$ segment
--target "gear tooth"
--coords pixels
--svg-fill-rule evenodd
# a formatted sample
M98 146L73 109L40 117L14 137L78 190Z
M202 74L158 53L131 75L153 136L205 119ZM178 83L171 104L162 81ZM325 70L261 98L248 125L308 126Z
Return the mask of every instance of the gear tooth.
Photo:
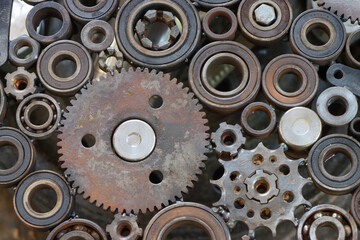
M139 72L137 73L143 72L141 68L139 67L137 67L135 71L135 72Z
M148 68L144 68L143 72L145 73L149 73L149 69Z
M179 82L178 85L179 88L183 88L183 83L181 82Z
M127 72L131 73L134 72L134 68L132 67L130 67ZM126 71L125 70L125 72L126 72Z
M157 73L158 72L154 69L153 68L150 72L150 74L152 74L156 75Z

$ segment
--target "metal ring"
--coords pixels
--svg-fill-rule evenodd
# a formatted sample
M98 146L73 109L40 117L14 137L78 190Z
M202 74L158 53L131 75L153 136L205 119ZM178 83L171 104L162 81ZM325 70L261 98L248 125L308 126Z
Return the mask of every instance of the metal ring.
M234 40L238 26L237 19L234 13L230 10L226 8L222 7L216 7L207 12L204 17L202 23L204 32L208 38L214 41L217 41ZM210 27L211 22L217 17L221 17L225 18L230 22L231 26L229 30L223 33L218 34L218 33L213 32L211 28Z
M348 132L349 130L349 135L350 135L357 139L358 141L360 138L360 117L358 117L354 118L350 123L349 128Z
M82 30L81 33L81 40L85 47L94 52L100 52L106 50L111 45L114 40L115 34L114 36L114 31L110 24L104 21L100 20L93 20L85 25ZM97 42L93 39L97 33L98 33L102 34L104 38L103 38L101 42Z
M240 0L191 0L195 3L200 7L203 8L208 9L216 7L224 7L231 8L237 6L237 5Z
M356 43L360 38L360 30L358 30L354 32L348 37L345 48L345 59L348 65L349 65L355 68L360 68L360 61L353 55L352 50L351 48L352 44Z
M9 45L9 61L14 65L18 67L22 67L27 68L31 67L37 60L39 55L41 46L40 45L37 41L33 39L26 35L23 35L11 41ZM30 55L25 58L23 58L19 57L18 52L22 47L28 47L32 50L31 51Z

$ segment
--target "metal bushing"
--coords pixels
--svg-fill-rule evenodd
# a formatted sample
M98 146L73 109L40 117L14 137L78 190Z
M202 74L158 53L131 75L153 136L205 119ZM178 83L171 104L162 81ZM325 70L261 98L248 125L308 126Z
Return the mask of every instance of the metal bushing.
M143 230L140 228L137 222L137 216L133 215L128 215L119 213L115 215L115 219L113 220L111 224L107 225L106 230L110 235L112 240L137 240L141 238Z
M150 1L136 0L129 0L124 3L119 11L116 19L115 34L118 45L121 51L130 64L164 71L170 71L183 64L191 57L199 43L201 35L201 24L199 15L194 6L187 0L154 0ZM158 13L163 12L153 10L165 10L178 19L180 27L176 24L180 34L174 43L171 45L166 44L167 49L156 50L147 48L155 44L146 44L142 41L136 40L136 36L139 36L140 27L136 27L139 21L147 17L144 15L151 14L148 12L155 12L154 20L156 24L151 26L160 25L164 32L170 33L167 39L171 37L171 29L163 22L159 21ZM143 31L150 35L155 35L159 34L159 28L152 27Z
M45 231L59 224L63 221L70 215L73 208L74 198L71 188L67 181L59 174L55 172L47 170L40 170L32 173L22 180L17 187L13 200L15 211L17 215L24 224L32 228ZM50 189L56 193L56 204L51 210L44 212L37 212L32 204L32 200L37 193L43 189Z
M355 138L355 139L360 140L360 117L358 117L354 118L350 123L349 128L348 130L349 132L348 134Z
M8 187L16 185L19 181L25 177L29 172L33 170L36 162L36 152L34 147L32 143L25 134L18 130L14 128L6 127L2 127L0 130L0 147L11 146L16 148L17 154L17 159L14 160L15 164L11 167L7 169L0 169L0 187ZM15 157L11 155L11 151L1 156L0 160L2 161L9 160Z
M235 15L232 11L227 8L221 7L216 7L207 12L203 19L202 23L205 34L210 40L215 41L223 41L230 40L230 41L234 40L238 26L237 19ZM225 18L229 22L230 28L225 32L220 33L214 32L214 30L210 27L213 20L220 17Z
M7 95L10 95L14 97L17 101L21 101L22 100L27 96L35 93L37 89L35 83L37 77L35 73L31 73L24 69L24 67L18 67L16 71L12 73L8 73L5 77L6 81L6 87L4 90Z
M243 111L241 115L241 124L245 132L251 136L261 138L265 137L270 135L276 126L276 124L277 120L275 110L269 105L265 103L261 102L255 102L250 104L243 110ZM269 125L262 129L255 129L249 125L249 123L248 119L251 115L255 113L257 111L261 111L265 113L268 117L270 121L269 120Z
M34 6L35 5L46 1L48 0L22 0L26 3Z
M93 0L85 0L87 1L79 0L65 0L64 3L65 6L68 11L73 19L79 22L84 24L90 21L95 20L103 20L107 21L113 14L117 8L119 4L119 0L103 0L99 1Z
M192 0L192 2L196 3L196 5L202 8L209 9L209 8L220 7L225 7L230 8L237 5L238 4L240 0Z
M360 39L360 29L354 32L348 37L345 48L345 59L347 64L355 68L360 68L359 50L355 48L358 46L358 42Z
M316 103L316 110L321 119L328 125L338 127L343 126L351 122L355 117L358 111L358 104L357 100L355 96L352 92L347 89L343 87L330 87L322 92L319 96Z
M319 87L319 78L316 68L307 60L300 56L292 54L284 54L273 59L266 67L263 73L262 80L262 85L265 96L269 101L278 107L285 109L301 106L304 106L310 103L315 96ZM294 74L301 82L301 86L294 91L284 90L285 86L281 86L280 81L286 74ZM284 85L291 85L291 83L284 82Z
M322 231L322 235L318 230L326 226L332 228L336 233L336 239L341 240L358 240L358 230L356 224L353 217L349 213L343 209L337 206L329 204L322 204L324 205L319 205L312 208L301 217L297 230L297 240L305 240L309 239L313 240L324 239L328 238L330 236L328 231Z
M192 90L202 103L211 109L218 112L225 113L233 112L245 106L255 99L260 87L261 69L260 64L256 56L250 50L240 43L229 41L211 43L203 47L192 59L189 69L189 84ZM217 90L215 86L218 82L214 83L213 79L210 76L212 71L216 68L226 64L235 67L226 73L229 74L235 69L239 72L241 76L235 76L240 79L240 83L228 91ZM226 78L226 76L215 76L214 79L219 78Z
M334 194L339 195L348 193L355 189L360 183L360 144L354 139L346 135L338 134L333 134L322 138L312 147L308 157L308 171L315 184L323 191L329 194ZM332 158L336 156L336 154L341 154L349 159L351 165L350 170L345 173L336 174L339 176L334 176L335 173L329 173L325 165Z
M34 138L40 139L44 139L48 137L56 131L58 127L61 117L61 110L59 105L55 99L48 95L39 93L31 95L23 100L19 105L16 112L16 121L19 128L27 135Z
M312 110L308 108L302 107L296 107L287 111L281 118L279 125L279 136L281 140L294 150L298 151L302 151L307 149L311 146L320 138L322 131L322 125L321 120L317 114Z
M93 20L85 25L82 30L81 33L81 40L85 47L94 52L100 52L106 50L111 45L114 40L114 31L111 25L108 23L104 21L100 20Z
M56 41L68 38L70 37L72 30L72 23L69 15L67 11L61 4L54 2L47 1L42 3L38 4L31 9L27 16L26 21L26 27L28 32L31 37L43 45L48 45ZM54 17L61 20L62 24L59 30L55 33L49 36L40 34L37 30L42 21L50 17Z
M326 10L318 9L311 9L300 14L293 22L290 32L290 44L293 51L298 54L303 56L311 61L320 65L325 65L338 57L341 53L345 45L346 39L346 31L343 23L336 15ZM310 42L308 35L310 31L315 29L320 29L328 35L328 39L320 43L314 43Z
M71 40L62 40L54 43L45 48L42 52L37 63L37 71L41 82L45 88L56 95L63 96L72 96L82 88L87 82L91 80L94 71L93 68L91 56L85 47L79 43ZM75 67L73 69L69 68L67 75L61 75L65 71L59 72L57 70L58 65L65 60L70 60Z
M5 94L3 85L1 79L0 82L0 124L2 124L2 123L5 118L5 117L7 110L7 99Z
M66 240L82 239L85 240L106 240L108 239L103 229L96 223L86 219L75 218L66 221L62 223L52 230L47 237L46 240L59 240L57 239Z
M11 41L9 47L9 61L14 65L18 67L22 67L27 68L31 67L37 60L39 55L41 46L40 45L37 41L33 39L26 35L23 35ZM24 47L27 47L31 49L31 53L27 56L23 57L19 56L19 50Z
M293 14L291 4L286 0L246 0L241 2L237 14L238 20L240 25L240 29L246 38L250 41L260 45L269 45L283 38L287 33L291 25L293 18Z
M163 209L154 216L146 227L143 238L144 240L165 239L170 232L176 228L192 225L200 228L205 231L208 236L211 240L216 240L220 239L225 240L231 240L230 234L228 228L222 218L215 213L209 208L203 205L197 203L185 202L179 202Z
M350 212L353 217L358 225L359 227L360 225L360 188L358 188L353 194L350 206Z

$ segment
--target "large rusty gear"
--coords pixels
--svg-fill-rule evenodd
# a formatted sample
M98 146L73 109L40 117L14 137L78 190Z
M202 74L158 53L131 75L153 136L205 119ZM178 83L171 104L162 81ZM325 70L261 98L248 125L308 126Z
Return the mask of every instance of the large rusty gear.
M234 160L228 161L218 160L224 167L224 174L220 179L211 181L211 183L220 188L222 193L219 201L213 204L216 207L213 209L222 214L230 228L234 227L237 221L243 222L248 226L250 235L254 235L255 229L259 227L265 227L270 229L274 237L276 236L276 227L282 221L290 221L297 225L297 220L294 216L294 212L297 207L301 205L312 205L302 197L302 187L311 181L304 178L299 174L298 168L302 161L300 160L291 160L286 157L284 153L285 145L282 144L278 149L274 150L267 149L261 142L254 150L246 150L242 149Z
M353 23L357 22L360 26L360 0L349 0L345 1L333 0L312 0L316 2L317 2L318 6L319 6L330 11L334 13L343 19L346 20L351 19L349 20Z
M181 83L177 84L175 79L170 80L170 75L166 75L152 71L136 69L129 69L129 71L115 72L112 77L109 73L106 79L95 80L75 96L77 100L72 100L60 129L59 142L62 166L69 181L73 182L73 186L78 188L78 193L83 193L83 197L98 206L113 211L117 209L121 212L133 213L151 211L161 208L181 197L181 193L186 193L206 165L202 162L207 159L204 154L207 150L208 129L205 113L200 111L202 107L187 88L183 88ZM155 133L154 149L150 149L147 156L130 160L120 156L125 153L118 147L117 130L130 121L143 122ZM162 99L162 106L154 109L150 101L155 96ZM91 147L83 142L85 136L93 135L94 145ZM160 183L151 180L151 175L154 171L159 174ZM126 136L126 141L133 141L133 132ZM139 145L145 142L140 134Z

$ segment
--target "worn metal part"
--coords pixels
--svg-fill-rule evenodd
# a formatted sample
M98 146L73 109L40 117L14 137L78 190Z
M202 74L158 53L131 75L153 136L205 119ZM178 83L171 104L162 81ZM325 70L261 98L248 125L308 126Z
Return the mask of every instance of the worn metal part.
M0 4L0 13L2 17L0 19L0 50L1 48L0 55L0 66L2 66L8 59L9 34L11 21L11 16L13 1L1 1Z
M8 187L16 185L19 181L23 179L29 172L33 170L36 162L36 152L34 147L31 141L20 131L14 128L6 127L0 127L0 147L11 146L17 149L17 159L14 160L15 164L7 169L0 169L0 187ZM2 161L6 159L1 158Z
M307 149L313 145L320 137L322 132L322 124L321 120L317 114L312 110L308 108L302 107L296 107L287 111L281 118L279 125L279 131L278 129L280 139L290 147L297 151L302 151Z
M215 41L224 41L228 40L230 41L234 40L238 28L238 24L236 16L230 9L223 7L217 7L208 11L203 18L202 24L204 33L210 40ZM222 33L216 32L210 27L213 21L218 18L225 18L229 22L230 28L226 31L220 32Z
M326 75L328 81L332 84L339 87L343 87L349 90L357 96L360 96L360 88L359 86L360 82L358 77L360 73L360 69L355 69L342 64L336 63L335 63L328 68Z
M144 232L143 240L164 239L168 236L171 231L179 227L192 225L200 228L208 234L209 239L214 240L220 239L227 240L231 239L229 231L224 221L216 214L209 208L203 205L197 203L185 202L178 202L162 210L155 215L151 220L147 226Z
M201 35L201 24L199 15L192 3L187 0L172 0L174 1L160 0L147 1L139 0L127 0L121 7L117 15L115 30L117 42L120 50L125 56L128 61L133 65L166 71L170 71L187 62L189 58L193 55L199 43ZM178 19L178 23L181 28L180 35L177 41L170 47L164 50L160 51L145 48L140 42L136 40L135 27L139 20L143 18L145 13L149 10L161 10L164 9ZM158 28L152 28L151 32L156 35L159 35Z
M107 51L102 51L99 55L98 61L100 69L104 71L104 72L108 72L112 74L113 75L115 71L119 71L120 72L123 65L124 60L123 59L123 54L119 51L112 47L110 47L105 50ZM108 63L108 59L112 58L110 57L115 57L116 61L112 64Z
M322 92L318 97L316 104L316 110L320 118L328 125L337 127L346 125L352 121L356 116L358 109L358 105L357 100L355 96L352 92L347 89L343 87L330 87Z
M348 37L345 48L345 58L346 62L348 65L359 69L360 67L360 60L359 56L360 56L359 50L360 34L360 29L354 32Z
M112 224L107 225L106 230L110 235L112 240L137 240L141 238L143 231L139 226L137 222L137 216L133 215L128 215L118 213L120 214L116 214L114 220L110 223Z
M265 227L271 230L274 238L276 235L276 227L282 221L286 220L291 222L296 226L298 221L294 216L294 212L297 207L301 205L312 205L302 197L302 187L311 181L302 177L299 173L298 168L302 161L300 160L291 160L286 157L284 153L285 145L282 144L279 149L273 150L267 149L261 142L254 150L245 150L243 149L239 152L238 157L231 161L224 161L219 159L225 170L223 176L218 180L212 180L211 183L221 189L221 197L219 201L213 204L216 207L220 207L227 211L227 223L232 229L238 221L244 222L248 227L250 236L254 236L255 229L259 227Z
M261 68L260 64L256 56L246 47L239 43L230 41L212 42L199 50L192 60L189 67L189 73L188 77L190 86L192 90L202 103L211 109L218 112L225 113L231 113L243 107L254 100L260 88ZM239 84L228 90L219 90L211 84L211 75L215 68L225 64L232 65L241 75Z
M350 123L349 125L348 134L353 137L359 141L360 139L360 117L355 117Z
M93 20L86 24L83 28L81 32L81 40L85 47L91 51L96 52L100 52L105 50L109 47L110 47L113 42L115 37L113 28L112 27L109 23L101 20Z
M320 6L336 14L343 19L346 20L350 19L351 23L355 23L360 24L360 10L359 1L357 0L349 0L345 2L340 1L336 0L313 0L317 2L318 6Z
M226 122L222 122L217 130L211 134L211 138L212 142L215 146L214 149L218 155L221 159L230 159L238 154L239 149L244 145L246 140L242 133L241 128L238 124L234 125L227 124Z
M26 3L34 6L35 5L46 1L48 0L22 0Z
M311 61L320 65L326 65L338 57L343 51L346 41L346 31L343 23L336 15L328 11L320 9L311 9L300 14L293 22L290 32L290 44L293 52L303 56ZM319 28L321 31L325 32L328 37L325 41L317 42L310 40L310 32Z
M40 51L41 46L40 45L37 41L33 39L26 35L23 35L11 41L9 47L9 61L14 65L18 67L22 67L26 68L26 69L30 67L37 61ZM25 54L20 52L22 48L27 47L31 50L28 52L30 52L28 56L22 56L19 54Z
M19 105L16 112L16 121L18 126L22 132L31 137L38 139L44 139L50 137L58 128L62 113L60 106L54 98L50 96L45 94L38 93L29 96L22 101ZM34 123L34 118L36 120ZM43 112L46 111L46 113Z
M79 0L64 0L64 4L67 10L73 19L80 23L84 24L93 20L103 20L107 21L114 13L119 5L119 1L115 0L109 0L93 1L89 0L85 1Z
M20 220L27 226L36 229L45 231L54 227L66 219L70 214L73 208L74 198L72 191L66 180L62 176L55 172L47 170L40 170L42 171L37 171L30 174L21 181L17 187L15 193L13 200L15 211ZM42 189L52 189L56 194L56 204L49 212L38 212L32 207L31 201L35 194L36 194Z
M277 41L281 40L286 35L290 28L293 18L293 14L291 4L286 0L243 0L240 4L237 14L238 20L240 25L240 29L247 39L259 45L270 45Z
M191 0L197 5L195 6L203 8L208 9L216 7L224 7L231 8L237 6L240 0Z
M284 54L273 59L265 68L263 73L262 82L263 91L266 97L270 102L279 107L285 109L301 106L305 106L311 102L315 96L319 87L319 77L317 71L311 62L300 56L292 54ZM300 87L292 91L284 90L284 86L280 82L282 78L289 74L295 74L301 83Z
M92 240L106 240L108 239L104 230L96 223L86 219L77 218L73 218L62 223L52 230L47 237L46 240L71 240L75 239Z
M95 81L79 94L68 109L69 113L63 113L66 119L62 123L59 146L60 161L70 181L74 182L73 186L78 188L78 193L83 193L83 197L92 203L96 202L96 206L106 209L124 211L137 213L140 209L144 213L148 210L152 211L173 202L191 187L204 166L206 147L208 138L205 113L201 112L201 106L186 89L182 89L182 84L176 84L176 79L170 80L170 76L154 71L150 72L146 69L143 71L130 68L129 71L115 72L114 76L108 74L106 79ZM151 126L156 136L156 146L150 155L141 161L130 162L118 156L112 145L112 137L116 128L126 120L142 120ZM91 143L86 139L92 139Z
M358 187L360 183L360 144L354 139L346 135L338 134L333 134L324 137L317 141L313 147L312 147L308 157L308 171L316 186L326 193L331 194L340 195L348 193ZM350 170L336 175L328 171L325 164L330 160L336 156L336 154L341 154L346 156L350 162ZM346 168L346 165L341 166Z
M4 119L5 119L6 114L7 110L7 101L6 94L5 94L3 85L1 79L0 80L0 124L2 124Z
M39 78L44 87L55 95L64 96L72 96L87 83L92 80L93 73L94 71L91 56L85 47L79 43L71 40L60 40L62 41L57 41L47 47L42 51L37 64L37 70ZM59 71L58 66L62 64L66 60L70 61L74 65L66 65L66 70Z
M31 73L27 71L24 67L18 67L16 71L9 73L5 76L6 82L6 86L4 90L7 95L10 95L14 97L17 101L21 101L22 100L27 96L35 93L37 89L35 83L37 79L37 77L35 73Z
M358 188L353 194L353 195L350 206L350 212L356 222L359 227L360 225L360 188Z
M241 124L245 132L251 136L261 138L265 137L270 135L274 129L275 129L277 120L275 110L269 105L265 103L261 102L254 102L246 106L241 115ZM248 119L250 115L254 114L257 111L261 111L265 113L268 117L270 121L269 120L269 125L262 129L254 129L254 128L250 126Z
M317 231L325 226L331 227L336 233L336 239L349 240L358 240L358 232L356 224L352 216L348 212L341 208L337 206L329 204L322 204L314 207L304 214L300 220L299 225L297 231L297 239L300 240L310 239L312 240L325 239L326 237L322 235L319 236Z
M48 45L56 41L69 38L71 34L72 30L72 23L69 15L67 11L61 4L54 2L50 1L46 1L38 4L31 9L27 16L26 21L26 28L30 37L31 37L43 45ZM42 34L36 31L37 29L43 21L51 17L54 17L61 20L62 24L59 30L55 33L51 35L47 35L47 33Z

